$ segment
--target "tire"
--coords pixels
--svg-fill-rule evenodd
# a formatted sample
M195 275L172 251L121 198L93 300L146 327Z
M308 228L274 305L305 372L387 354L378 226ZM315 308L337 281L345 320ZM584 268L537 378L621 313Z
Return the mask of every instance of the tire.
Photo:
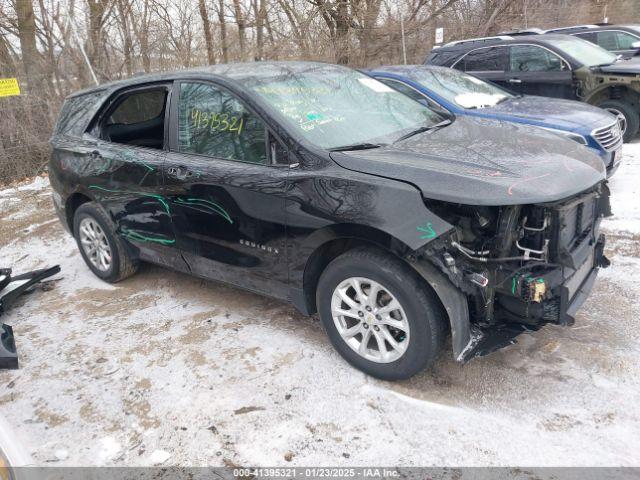
M137 270L138 265L131 257L123 241L115 232L114 224L105 212L95 202L89 202L81 205L76 211L74 215L73 232L80 252L86 264L96 276L110 283L116 283L134 274ZM107 252L107 246L110 260L108 264L102 263L101 259L106 258L98 254L91 255L92 247L95 253L98 243L101 250ZM89 235L88 231L93 231L94 236Z
M432 365L443 346L447 328L445 313L435 294L417 274L398 259L381 251L370 248L357 248L340 255L327 266L320 277L316 294L316 299L321 320L330 341L343 358L354 367L374 377L385 380L406 379ZM375 282L386 292L375 294L376 300L369 303L371 311L361 308L367 302L354 302L355 290L352 281L359 280L363 293L370 294ZM401 305L391 313L383 313L391 295ZM338 286L350 298L352 307L348 305L337 292ZM355 350L360 349L368 331L369 336L363 355ZM385 334L390 334L398 346L395 350L385 339L389 337ZM334 312L348 310L350 315L334 317ZM363 316L352 317L359 310ZM383 347L380 346L379 338L383 338ZM376 318L377 308L381 314ZM351 334L359 329L359 333Z
M623 142L628 142L634 138L640 128L640 113L631 105L622 101L609 99L604 101L597 106L604 109L617 116L621 115L624 119L626 126L623 136Z

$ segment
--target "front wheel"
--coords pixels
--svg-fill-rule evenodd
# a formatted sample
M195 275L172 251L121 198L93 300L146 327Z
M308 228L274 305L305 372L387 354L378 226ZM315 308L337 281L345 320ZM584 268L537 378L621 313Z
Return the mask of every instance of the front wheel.
M606 110L614 115L618 118L624 142L628 142L634 138L640 128L640 115L636 109L631 105L622 101L609 99L602 102L598 106Z
M416 273L398 259L383 252L367 248L361 248L350 251L338 257L327 266L319 281L317 293L317 303L322 323L334 347L353 366L372 376L386 380L393 380L409 378L433 363L444 342L446 326L443 310L435 295Z

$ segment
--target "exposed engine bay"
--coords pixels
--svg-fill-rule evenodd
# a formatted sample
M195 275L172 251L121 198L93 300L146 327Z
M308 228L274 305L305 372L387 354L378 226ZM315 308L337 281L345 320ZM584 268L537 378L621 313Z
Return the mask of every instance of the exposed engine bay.
M514 205L495 207L462 205L426 200L427 207L455 227L453 234L436 239L424 253L468 297L469 317L475 335L475 346L465 351L464 360L488 353L511 343L516 335L527 330L536 330L545 324L572 325L577 310L584 301L595 279L598 268L608 266L609 262L603 253L605 238L598 230L602 218L610 215L609 189L604 181L592 189L562 201L528 205Z

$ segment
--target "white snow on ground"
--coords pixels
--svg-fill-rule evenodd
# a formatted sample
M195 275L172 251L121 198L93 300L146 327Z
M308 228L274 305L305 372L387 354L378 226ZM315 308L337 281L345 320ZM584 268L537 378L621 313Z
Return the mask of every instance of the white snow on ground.
M603 272L572 329L549 326L506 349L462 366L453 361L451 350L446 351L433 369L405 382L389 383L372 379L349 367L332 349L316 320L300 316L288 304L148 265L135 276L113 287L96 279L82 261L74 243L53 217L45 179L14 189L0 191L0 265L12 265L16 272L59 263L63 269L53 289L29 295L2 319L14 327L22 368L0 372L0 412L18 434L18 439L40 465L268 465L281 464L300 465L637 465L640 442L640 338L638 316L640 267L638 189L640 182L640 142L624 146L625 160L611 183L615 216L602 224L608 233L607 252L614 264Z

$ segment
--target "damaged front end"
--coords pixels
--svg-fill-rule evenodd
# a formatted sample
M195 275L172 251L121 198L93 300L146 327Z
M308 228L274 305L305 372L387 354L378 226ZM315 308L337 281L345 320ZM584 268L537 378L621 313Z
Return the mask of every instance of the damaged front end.
M418 266L428 261L443 274L464 296L468 312L463 312L468 318L468 329L452 318L452 312L447 308L452 324L452 334L456 359L463 362L475 357L485 355L515 342L515 337L523 332L536 330L549 323L566 326L574 324L576 312L588 296L596 277L598 269L610 265L604 254L605 237L598 232L601 218L610 215L609 190L604 181L591 189L562 201L524 205L513 205L496 207L463 205L431 200L424 201L431 211L455 227L449 234L439 237L419 251L415 261Z

